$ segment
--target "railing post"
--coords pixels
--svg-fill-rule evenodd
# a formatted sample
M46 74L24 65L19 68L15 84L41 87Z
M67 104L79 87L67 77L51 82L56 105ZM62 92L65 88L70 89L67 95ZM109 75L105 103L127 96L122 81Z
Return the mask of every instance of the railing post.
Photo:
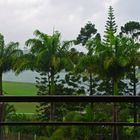
M35 133L34 138L34 140L37 140L37 137Z
M21 136L20 132L18 132L18 140L20 140Z

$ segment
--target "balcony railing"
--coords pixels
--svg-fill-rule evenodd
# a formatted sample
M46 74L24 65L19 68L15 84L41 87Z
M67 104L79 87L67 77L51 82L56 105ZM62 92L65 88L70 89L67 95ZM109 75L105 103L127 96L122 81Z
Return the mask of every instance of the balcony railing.
M99 102L104 103L139 103L140 101L140 96L73 96L65 95L67 96L60 95L62 96L54 95L52 96L0 96L0 102L57 102L61 103L63 102L67 103L69 102L82 103L80 102L89 103ZM140 122L104 122L0 122L0 125L36 125L72 125L84 125L105 126L140 126Z

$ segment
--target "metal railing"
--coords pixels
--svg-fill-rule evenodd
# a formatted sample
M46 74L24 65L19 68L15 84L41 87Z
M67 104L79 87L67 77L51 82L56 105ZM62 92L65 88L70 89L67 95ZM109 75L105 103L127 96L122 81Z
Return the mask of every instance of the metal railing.
M140 96L73 96L65 95L67 96L59 95L61 96L55 95L51 96L0 96L0 102L59 102L59 103L63 102L67 103L68 102L74 102L79 103L83 102L90 103L98 102L107 103L136 103L140 102ZM61 126L70 125L84 125L105 126L140 126L140 122L104 122L0 122L0 125L4 126L5 125L63 125Z

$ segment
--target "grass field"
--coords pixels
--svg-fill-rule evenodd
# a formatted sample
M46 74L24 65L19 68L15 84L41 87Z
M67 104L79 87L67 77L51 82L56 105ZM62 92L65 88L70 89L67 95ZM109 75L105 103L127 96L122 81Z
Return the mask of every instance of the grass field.
M31 96L29 95L35 96L37 94L37 90L35 86L35 84L29 83L14 82L10 82L4 81L3 84L3 89L5 93L5 95L14 95L23 96L27 95L25 96ZM11 103L9 104L13 104L18 114L19 113L34 113L35 111L35 107L37 103Z
M36 86L35 88L35 84L31 83L27 83L15 82L10 82L4 81L3 84L3 89L5 93L5 95L14 95L23 96L28 95L26 96L31 95L33 96L36 95L37 91Z

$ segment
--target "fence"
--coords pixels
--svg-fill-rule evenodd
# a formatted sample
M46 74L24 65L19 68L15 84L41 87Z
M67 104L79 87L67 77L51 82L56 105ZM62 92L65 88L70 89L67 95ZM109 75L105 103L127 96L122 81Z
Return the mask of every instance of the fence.
M140 101L140 96L67 96L62 96L54 95L52 96L0 96L0 102L55 102L60 103L64 102L69 103L67 102L82 103L80 102L88 103L92 103L96 102L101 103L99 102L106 103L139 103ZM126 126L140 126L140 122L111 122L113 121L105 122L93 122L89 121L91 122L0 122L1 127L2 126L9 125L16 125L14 126L21 125L30 125L34 126L39 125L45 125L52 126L50 125L61 126L68 126L73 125L78 126L82 125L89 126Z

